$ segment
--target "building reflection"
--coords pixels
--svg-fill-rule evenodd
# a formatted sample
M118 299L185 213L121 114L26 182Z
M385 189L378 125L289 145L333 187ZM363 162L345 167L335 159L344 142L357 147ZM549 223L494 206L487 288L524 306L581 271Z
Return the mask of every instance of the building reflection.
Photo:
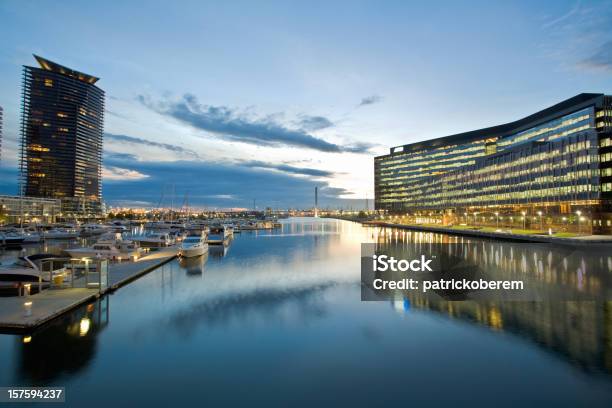
M515 244L506 242L477 240L445 235L383 228L372 231L372 237L377 246L377 251L399 251L403 248L423 248L435 244L447 244L448 250L460 255L482 266L492 279L523 279L526 287L535 287L535 293L529 293L530 299L518 301L485 300L451 301L436 293L423 293L416 291L398 292L393 303L397 310L425 310L443 314L448 317L485 326L495 331L502 331L518 335L554 352L585 370L612 373L612 302L608 298L612 284L612 254L606 247L567 248L550 245Z
M66 314L33 333L14 338L19 342L15 384L24 385L47 385L66 374L73 375L85 369L93 359L97 351L97 336L109 323L109 297L107 296L76 309L71 313Z

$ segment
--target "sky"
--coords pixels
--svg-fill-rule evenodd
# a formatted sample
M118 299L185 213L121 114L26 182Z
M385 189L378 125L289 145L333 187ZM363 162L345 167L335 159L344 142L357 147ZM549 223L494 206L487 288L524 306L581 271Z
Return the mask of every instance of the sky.
M154 207L172 204L204 208L253 208L253 199L257 208L308 208L314 204L314 186L319 186L320 207L362 208L373 199L373 157L388 153L390 147L509 122L583 92L612 93L612 2L608 1L422 1L140 1L39 1L1 0L0 5L0 104L4 109L4 132L0 165L0 194L16 194L22 65L35 65L32 53L102 79L96 84L106 92L103 187L103 198L109 205Z

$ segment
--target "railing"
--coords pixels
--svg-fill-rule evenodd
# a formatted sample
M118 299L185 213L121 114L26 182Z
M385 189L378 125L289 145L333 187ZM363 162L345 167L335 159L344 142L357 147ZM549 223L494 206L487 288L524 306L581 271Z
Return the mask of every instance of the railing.
M97 288L101 294L108 288L108 261L104 259L78 258L56 258L43 260L38 263L39 275L38 281L30 284L23 285L21 296L28 296L31 292L32 286L36 286L39 294L44 289L88 288Z

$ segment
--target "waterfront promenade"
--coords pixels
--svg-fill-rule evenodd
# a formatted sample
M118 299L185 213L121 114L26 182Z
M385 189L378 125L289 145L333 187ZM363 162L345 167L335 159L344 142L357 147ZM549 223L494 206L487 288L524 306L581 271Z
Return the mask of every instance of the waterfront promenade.
M75 287L65 288L52 288L30 296L0 298L0 331L7 332L28 332L73 309L78 306L93 300L125 285L165 263L177 257L177 247L169 247L154 252L134 262L127 262L110 264L108 270L108 285L104 288L91 288L85 287L84 282L75 281Z
M565 237L553 236L543 233L514 233L510 230L490 231L479 229L441 227L425 225L411 224L402 224L379 221L373 221L343 218L338 218L344 220L357 222L367 226L375 226L402 229L425 232L440 233L458 236L462 236L494 239L518 242L551 243L573 245L612 244L612 235L588 235Z

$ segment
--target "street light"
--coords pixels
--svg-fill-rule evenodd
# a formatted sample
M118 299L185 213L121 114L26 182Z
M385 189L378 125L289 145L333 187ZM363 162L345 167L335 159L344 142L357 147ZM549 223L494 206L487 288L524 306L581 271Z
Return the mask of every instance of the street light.
M527 212L523 211L520 213L522 214L523 226L523 230L527 229L526 228L526 213Z
M540 229L543 230L543 226L542 211L538 211L537 213L540 218Z
M499 212L496 212L494 213L496 217L496 228L499 228Z
M581 216L582 212L579 210L577 210L576 213L577 217L578 229L578 234L580 234L581 230L581 226L580 222L581 220Z

